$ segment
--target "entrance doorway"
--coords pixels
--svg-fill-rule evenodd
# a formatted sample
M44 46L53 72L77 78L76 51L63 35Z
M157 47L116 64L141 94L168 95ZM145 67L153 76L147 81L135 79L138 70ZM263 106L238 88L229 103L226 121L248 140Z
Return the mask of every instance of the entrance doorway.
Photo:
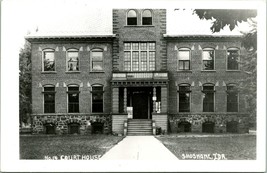
M133 107L133 119L151 119L152 117L153 106L152 97L153 90L152 87L130 87L126 89L128 89L127 100L127 106Z

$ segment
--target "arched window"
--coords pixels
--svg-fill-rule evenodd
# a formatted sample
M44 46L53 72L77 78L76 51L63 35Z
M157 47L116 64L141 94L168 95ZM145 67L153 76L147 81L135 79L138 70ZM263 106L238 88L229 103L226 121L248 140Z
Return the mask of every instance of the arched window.
M127 14L127 25L137 25L137 14L135 10L129 10Z
M152 25L152 12L149 10L144 10L142 14L142 25Z
M78 55L79 53L77 49L68 49L67 52L67 71L79 71L79 57Z
M187 121L181 121L183 122L179 122L178 125L179 132L191 132L191 123Z
M239 70L239 62L240 54L239 56L240 52L239 49L235 48L228 48L227 51L227 70Z
M202 69L205 70L214 70L215 68L215 52L213 48L205 48L204 50L203 48L202 55Z
M178 70L190 70L190 58L191 60L190 55L191 57L190 53L190 49L188 48L180 48L178 54Z
M203 112L214 112L214 101L215 99L214 100L215 93L214 95L215 91L214 86L213 84L205 84L203 85L203 89L202 91L204 95L203 96Z
M207 121L203 123L202 126L202 132L207 133L214 133L215 123L210 121Z
M95 113L102 113L103 111L103 93L104 93L103 89L103 85L96 84L92 86L92 112Z
M179 87L179 112L190 112L190 92L191 94L190 85L188 84L180 84Z
M53 85L46 85L43 87L44 103L44 113L55 113L55 86Z
M91 71L103 71L103 50L101 49L93 49L91 53Z
M238 112L238 92L237 88L235 84L230 84L228 85L227 86L227 112Z
M43 52L43 56L42 60L43 60L42 66L42 70L46 72L47 71L55 71L55 51L52 49L44 49Z
M80 91L79 90L79 86L77 85L68 85L67 91L68 95L68 112L71 113L78 113L79 111L79 95Z

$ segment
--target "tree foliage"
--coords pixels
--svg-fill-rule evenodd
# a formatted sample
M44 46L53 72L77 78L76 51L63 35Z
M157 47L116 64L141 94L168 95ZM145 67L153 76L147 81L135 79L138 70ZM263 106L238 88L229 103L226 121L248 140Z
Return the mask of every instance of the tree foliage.
M246 100L248 104L248 112L253 120L252 121L256 122L256 98L257 80L256 82L257 76L257 23L254 19L257 15L257 10L229 10L224 9L220 10L216 9L196 9L193 13L197 14L200 19L213 20L212 25L210 28L213 33L221 31L224 27L229 27L231 31L236 27L237 27L239 23L244 22L248 22L252 29L245 33L243 31L242 45L247 51L246 55L241 57L242 59L241 63L243 71L247 74L246 78L241 80L239 88L240 88L241 92L246 93Z
M26 41L23 48L20 50L19 59L19 105L19 110L20 126L22 123L28 123L29 119L30 119L31 109L31 46L29 42L27 41Z

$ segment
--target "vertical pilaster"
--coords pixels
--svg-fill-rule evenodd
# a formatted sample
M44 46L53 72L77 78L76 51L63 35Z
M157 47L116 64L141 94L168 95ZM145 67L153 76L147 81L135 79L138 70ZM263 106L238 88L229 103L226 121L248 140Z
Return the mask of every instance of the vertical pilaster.
M167 87L166 86L162 86L161 89L161 111L162 113L166 113L167 111L167 98L168 100L167 93Z
M128 112L127 111L127 89L125 86L124 91L124 113Z
M115 113L119 113L119 88L117 87L113 87L112 90L112 112Z
M157 112L156 111L156 100L153 99L153 113ZM153 98L157 97L156 96L156 87L153 87Z

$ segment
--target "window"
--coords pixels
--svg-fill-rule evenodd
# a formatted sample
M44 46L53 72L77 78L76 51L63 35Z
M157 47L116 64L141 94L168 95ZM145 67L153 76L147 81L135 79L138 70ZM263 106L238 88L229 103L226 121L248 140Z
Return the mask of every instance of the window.
M155 70L155 56L156 58L155 51L155 43L151 42L142 42L140 43L124 43L124 70L127 71L151 71Z
M182 84L184 85L180 85L179 88L179 112L190 112L190 91L191 93L190 89L190 85L186 84Z
M137 25L137 15L135 10L129 10L127 14L127 25Z
M185 48L181 48L180 50L179 48L178 57L178 68L179 66L178 70L190 70L190 49Z
M67 52L67 71L79 71L79 63L78 50L74 49L69 49Z
M47 49L43 51L43 71L55 71L55 59L54 50L52 49Z
M210 84L205 84L203 87L203 88L202 92L204 93L203 98L203 112L214 112L214 85Z
M215 55L214 50L215 49L207 48L203 50L202 54L203 64L202 62L203 66L203 70L212 70L216 69L214 67L214 59Z
M79 111L79 86L75 85L69 85L68 88L68 112L71 113L78 113Z
M91 54L92 56L91 63L91 67L92 71L103 71L103 51L100 49L94 49Z
M238 91L236 86L234 85L228 85L227 88L227 112L238 112Z
M152 25L152 14L150 10L144 10L142 14L142 25Z
M55 89L54 85L48 85L44 86L43 90L44 98L44 113L55 113Z
M102 113L103 111L103 86L101 85L96 85L92 87L92 112L95 113Z
M227 50L227 70L239 70L239 50L237 49L231 48Z

